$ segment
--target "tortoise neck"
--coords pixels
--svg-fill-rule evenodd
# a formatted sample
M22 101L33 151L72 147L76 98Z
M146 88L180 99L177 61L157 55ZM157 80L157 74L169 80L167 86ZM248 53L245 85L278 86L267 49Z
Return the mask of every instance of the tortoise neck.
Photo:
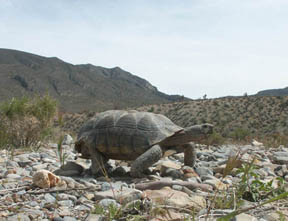
M186 131L182 131L180 132L175 134L167 138L161 142L160 143L161 146L177 146L182 145L188 143L192 141L195 141L195 137L194 140L192 136L184 132Z

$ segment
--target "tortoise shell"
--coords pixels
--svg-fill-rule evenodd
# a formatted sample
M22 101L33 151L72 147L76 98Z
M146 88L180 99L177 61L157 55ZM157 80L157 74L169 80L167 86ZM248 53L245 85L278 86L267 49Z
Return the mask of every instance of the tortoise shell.
M160 114L156 114L148 112L139 112L134 110L130 111L118 110L111 110L100 113L85 124L80 130L77 141L75 146L77 151L83 153L89 151L81 149L90 145L105 156L110 159L129 160L133 160L146 151L152 146L162 141L177 132L184 129L176 125L168 118ZM83 141L81 146L79 141Z

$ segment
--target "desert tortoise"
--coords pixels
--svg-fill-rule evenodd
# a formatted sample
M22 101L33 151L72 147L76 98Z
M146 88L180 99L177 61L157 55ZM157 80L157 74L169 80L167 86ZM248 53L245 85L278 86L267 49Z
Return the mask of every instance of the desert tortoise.
M82 158L92 159L92 163L91 168L92 174L96 174L100 169L100 165L104 165L109 159L126 160L134 160L131 166L130 174L134 177L140 177L143 171L160 159L165 151L169 149L175 149L184 151L184 164L190 166L194 166L196 155L194 148L191 142L197 142L204 138L209 134L212 133L213 127L211 124L205 124L182 128L176 125L165 116L148 112L139 112L134 110L130 111L118 110L111 110L100 113L89 121L80 129L77 140L75 144L75 148L77 152L81 153Z

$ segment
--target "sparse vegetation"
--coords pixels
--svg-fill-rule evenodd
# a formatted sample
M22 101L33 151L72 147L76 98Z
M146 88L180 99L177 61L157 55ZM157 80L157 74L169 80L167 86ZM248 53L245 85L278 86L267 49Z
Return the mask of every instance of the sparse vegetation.
M14 98L9 101L5 102L0 105L0 119L1 117L0 126L1 130L0 135L0 144L2 148L13 148L28 147L36 149L39 148L41 142L43 141L51 135L53 119L57 111L57 102L48 95L42 96L35 96L32 98L25 97L19 98Z
M161 109L157 108L154 108L154 112L163 114L180 126L185 127L194 124L200 124L206 122L214 124L216 133L210 139L210 144L212 139L219 145L232 138L236 142L251 142L252 138L262 142L266 145L275 147L288 144L288 123L287 119L288 111L288 96L271 96L267 97L249 96L242 96L244 97L224 98L188 101L182 102L176 102L172 104L162 104ZM144 111L150 109L152 106L146 106L138 109Z

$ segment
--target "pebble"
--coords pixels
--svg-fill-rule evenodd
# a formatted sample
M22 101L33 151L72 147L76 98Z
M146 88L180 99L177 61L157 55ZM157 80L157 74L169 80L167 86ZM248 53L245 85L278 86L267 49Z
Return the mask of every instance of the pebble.
M103 208L108 209L110 205L117 206L115 207L120 207L121 205L119 203L118 204L116 200L112 199L103 199L101 200L100 200L98 204L103 207Z
M187 205L197 205L197 211L201 210L203 216L206 212L207 193L200 190L191 190L178 185L157 190L138 191L132 182L147 181L149 178L137 179L129 179L130 164L126 162L111 160L109 180L105 177L94 178L84 173L91 164L90 160L74 160L73 141L68 141L63 146L70 160L62 166L56 154L57 144L49 144L49 148L40 148L39 152L23 153L14 156L13 160L9 159L6 150L0 150L0 191L7 189L7 193L0 192L0 204L8 206L17 203L21 203L26 206L19 206L17 212L5 211L0 215L7 214L2 220L45 220L67 221L84 220L102 220L101 215L91 214L96 203L106 209L112 204L118 207L132 205L136 202L140 203L146 201L148 207L152 200L161 199L174 205L186 208ZM223 180L223 173L229 156L233 156L239 151L248 151L243 155L243 160L252 160L252 154L259 156L257 163L258 168L253 171L261 180L267 182L273 179L273 188L277 187L276 177L283 177L288 183L288 148L284 147L270 150L261 146L254 146L248 145L242 146L229 145L220 147L202 148L197 154L198 159L195 168L184 166L184 153L172 153L149 168L150 179L166 182L184 180L190 182L209 185L216 189L225 190L241 180L243 173L236 174L236 167ZM45 169L51 172L62 171L58 174L63 186L43 189L32 185L32 177L37 171ZM252 212L238 215L234 220L261 220L265 221L280 220L277 212L269 210L265 213ZM37 194L28 194L29 191L49 191L50 189L56 192ZM22 189L11 191L27 184L31 185L32 190ZM86 190L67 190L72 188L91 188ZM62 188L66 188L65 192L58 192ZM254 203L247 201L251 207ZM223 215L228 213L223 210ZM114 176L120 178L114 180ZM123 179L128 176L128 180ZM250 184L253 179L249 179Z
M209 175L213 176L213 172L210 168L204 167L199 167L195 169L196 172L200 177L204 176Z
M56 200L56 198L51 195L52 194L46 193L44 197L45 201L48 203L54 203Z
M22 177L20 175L16 174L8 174L6 177L6 178L11 179L19 179Z

